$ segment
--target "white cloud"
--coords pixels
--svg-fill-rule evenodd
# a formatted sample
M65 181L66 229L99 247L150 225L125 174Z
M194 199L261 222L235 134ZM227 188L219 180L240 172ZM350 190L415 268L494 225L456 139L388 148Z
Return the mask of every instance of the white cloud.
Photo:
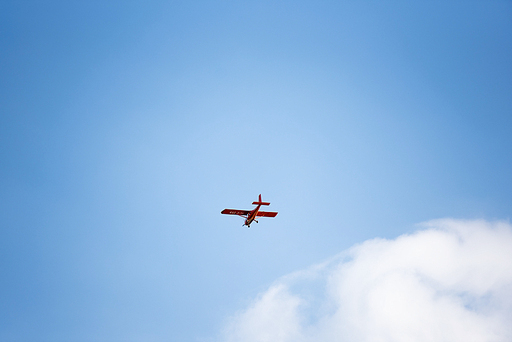
M512 226L505 222L467 221L446 219L426 222L423 229L413 234L401 236L394 240L373 239L356 246L324 263L281 278L246 309L231 318L223 336L226 341L252 342L319 341L325 342L446 341L512 341L512 301Z

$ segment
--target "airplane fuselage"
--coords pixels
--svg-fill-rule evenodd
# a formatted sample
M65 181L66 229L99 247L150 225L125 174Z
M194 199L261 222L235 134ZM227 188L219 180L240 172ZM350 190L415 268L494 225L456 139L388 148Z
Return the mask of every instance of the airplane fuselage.
M261 206L262 205L258 205L254 210L250 212L245 221L244 225L250 227L250 225L255 219Z

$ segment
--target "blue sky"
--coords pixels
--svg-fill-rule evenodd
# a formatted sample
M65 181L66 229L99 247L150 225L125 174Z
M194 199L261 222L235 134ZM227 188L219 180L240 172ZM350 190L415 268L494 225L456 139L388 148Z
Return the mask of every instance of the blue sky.
M4 1L0 6L0 227L1 233L0 338L7 341L169 341L208 341L217 338L227 319L282 276L325 260L358 243L377 237L390 239L417 230L416 224L438 218L509 220L512 206L512 96L512 5L509 1L359 2L346 1L148 2L34 2ZM249 208L259 193L279 215L274 219L263 219L249 229L242 228L243 219L220 215L222 208Z

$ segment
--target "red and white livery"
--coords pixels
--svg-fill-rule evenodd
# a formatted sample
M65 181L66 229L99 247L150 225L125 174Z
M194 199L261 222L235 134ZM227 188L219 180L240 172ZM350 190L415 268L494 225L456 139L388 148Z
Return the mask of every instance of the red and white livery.
M266 206L270 205L270 202L262 202L261 193L259 196L259 200L252 203L253 205L257 205L256 209L250 210L226 209L221 212L221 214L233 215L237 215L242 217L246 219L244 225L250 227L250 225L254 220L257 224L259 222L255 219L258 217L274 217L279 213L275 212L267 212L259 210L262 205Z

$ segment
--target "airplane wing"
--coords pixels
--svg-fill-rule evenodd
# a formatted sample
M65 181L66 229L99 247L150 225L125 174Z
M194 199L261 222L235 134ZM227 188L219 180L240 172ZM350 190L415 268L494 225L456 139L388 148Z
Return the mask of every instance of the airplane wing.
M245 210L229 209L225 209L220 213L222 214L233 215L237 215L241 216L243 215L247 215L251 212L249 210Z
M279 213L275 212L272 212L258 211L257 215L255 216L262 217L274 217Z

